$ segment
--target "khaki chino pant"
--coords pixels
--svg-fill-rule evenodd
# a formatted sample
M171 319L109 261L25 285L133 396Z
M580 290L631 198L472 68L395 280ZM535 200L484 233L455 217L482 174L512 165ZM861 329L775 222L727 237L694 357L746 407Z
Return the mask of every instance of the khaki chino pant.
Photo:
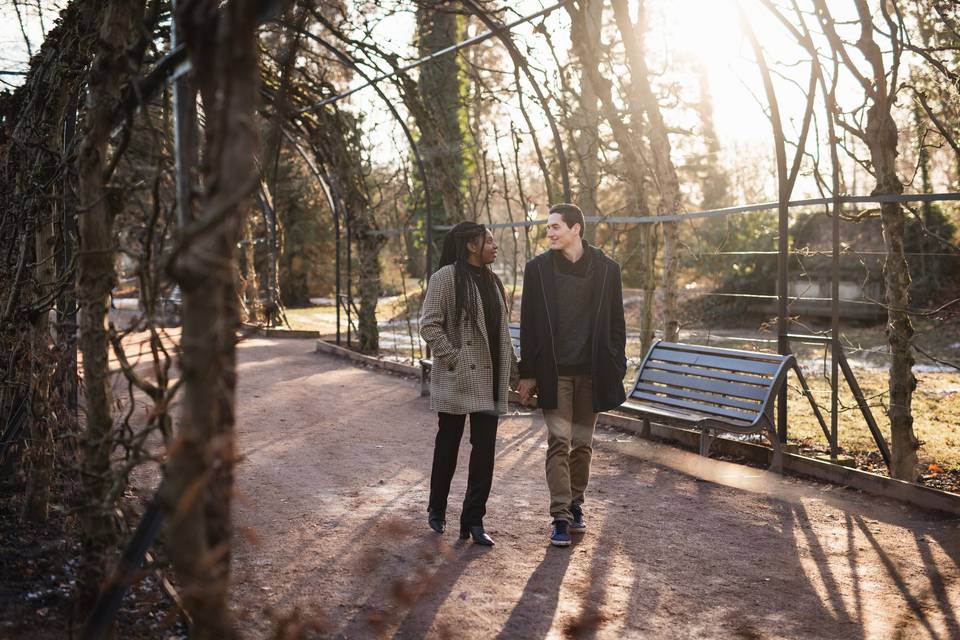
M558 381L558 408L542 411L548 430L548 448L546 460L546 479L551 496L550 513L552 518L572 521L571 504L582 504L588 482L592 453L592 441L598 414L592 412L592 381L589 375L559 376Z

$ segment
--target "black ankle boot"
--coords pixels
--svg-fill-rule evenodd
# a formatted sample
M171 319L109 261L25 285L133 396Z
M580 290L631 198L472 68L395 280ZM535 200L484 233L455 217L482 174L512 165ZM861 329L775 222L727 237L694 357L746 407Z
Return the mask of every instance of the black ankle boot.
M438 533L443 533L445 529L445 513L442 511L436 511L428 508L428 523L431 529Z
M461 525L460 534L461 539L467 539L472 537L475 544L486 546L493 546L495 541L486 533L482 525L476 526L465 526Z

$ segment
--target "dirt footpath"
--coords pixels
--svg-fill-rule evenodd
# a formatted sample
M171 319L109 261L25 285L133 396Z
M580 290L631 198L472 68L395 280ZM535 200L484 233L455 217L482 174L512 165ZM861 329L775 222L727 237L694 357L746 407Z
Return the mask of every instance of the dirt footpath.
M549 546L548 495L544 481L545 431L540 415L521 412L501 419L494 485L484 525L497 543L489 549L456 540L456 524L465 484L468 448L466 434L447 518L454 526L442 537L426 528L426 506L435 418L413 380L366 369L314 352L312 340L250 340L240 345L239 448L246 455L237 470L234 606L251 636L266 633L275 618L286 616L315 625L326 638L400 638L955 638L960 637L960 521L843 489L712 460L603 429L598 431L585 511L589 531L566 550Z

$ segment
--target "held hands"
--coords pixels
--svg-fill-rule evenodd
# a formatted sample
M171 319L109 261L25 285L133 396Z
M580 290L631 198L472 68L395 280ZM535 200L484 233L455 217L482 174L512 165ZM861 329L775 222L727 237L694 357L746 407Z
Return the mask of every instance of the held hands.
M517 392L520 397L521 403L528 406L532 405L532 397L536 390L536 380L533 378L521 378L517 388Z

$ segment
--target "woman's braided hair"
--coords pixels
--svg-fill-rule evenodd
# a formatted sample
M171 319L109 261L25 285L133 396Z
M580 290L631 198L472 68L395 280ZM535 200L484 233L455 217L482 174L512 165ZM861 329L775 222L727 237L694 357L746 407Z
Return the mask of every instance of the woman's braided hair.
M455 271L455 316L453 320L452 333L457 336L460 318L465 315L469 319L475 320L475 314L477 289L473 285L469 269L467 244L479 239L481 246L484 242L487 230L484 225L472 222L461 222L454 226L445 236L439 264L439 268L453 264ZM499 278L486 264L483 269L484 277L493 279L506 305L505 289Z

